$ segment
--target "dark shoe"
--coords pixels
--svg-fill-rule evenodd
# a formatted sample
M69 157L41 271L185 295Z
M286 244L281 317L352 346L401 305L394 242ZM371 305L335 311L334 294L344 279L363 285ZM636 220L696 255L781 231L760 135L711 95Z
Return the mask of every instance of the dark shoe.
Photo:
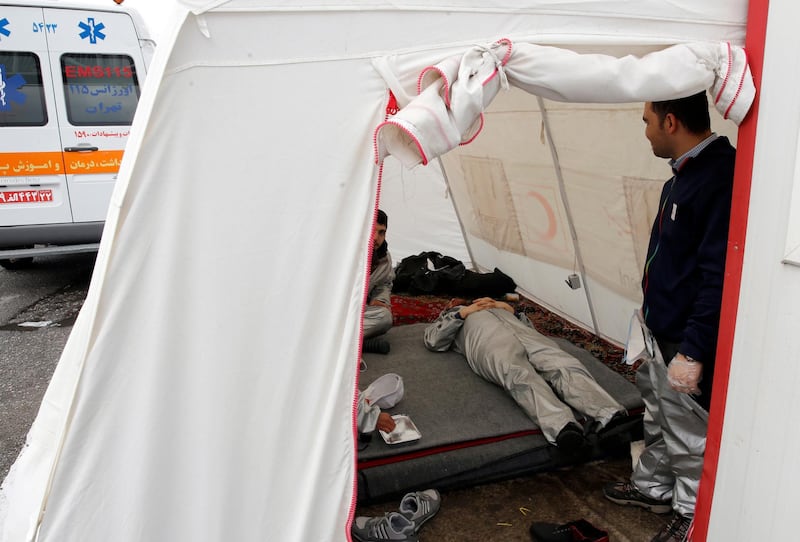
M390 344L387 340L377 337L372 337L374 338L365 339L362 344L362 351L372 353L388 354L390 350Z
M597 528L585 520L580 519L575 521L560 525L550 523L534 522L530 528L530 533L534 542L609 542L608 533Z
M606 484L603 490L604 496L611 501L621 505L633 506L637 506L658 514L665 514L672 511L671 500L657 500L644 495L630 482L616 482L614 483Z
M629 434L635 429L639 428L642 423L640 416L629 416L624 412L617 412L606 425L596 431L597 435L597 441L601 446L625 434Z
M587 444L582 428L575 422L570 422L561 429L556 438L556 446L567 454L575 454L585 448Z
M655 537L651 539L651 542L686 542L688 532L694 518L684 516L675 512L670 520L664 527Z

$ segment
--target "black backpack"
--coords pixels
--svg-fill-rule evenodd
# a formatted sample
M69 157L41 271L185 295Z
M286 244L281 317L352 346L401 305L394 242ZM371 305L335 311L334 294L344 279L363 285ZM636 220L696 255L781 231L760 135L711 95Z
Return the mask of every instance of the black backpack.
M429 251L404 258L396 267L393 293L407 293L411 295L437 295L473 298L484 297L499 297L516 289L516 283L496 267L493 273L479 273L466 269L462 262L452 257L443 255L437 252Z

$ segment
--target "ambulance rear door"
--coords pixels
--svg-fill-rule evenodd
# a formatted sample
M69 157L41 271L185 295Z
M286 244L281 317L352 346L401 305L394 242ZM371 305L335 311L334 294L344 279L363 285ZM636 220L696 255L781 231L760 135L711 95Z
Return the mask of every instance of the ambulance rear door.
M12 226L71 222L72 216L62 157L62 150L46 38L47 29L43 26L42 8L33 7L0 6L0 226Z
M59 118L61 143L73 222L104 221L140 93L140 85L145 75L145 65L133 19L127 13L68 9L45 9L43 22L48 44L52 79L56 87L54 92Z

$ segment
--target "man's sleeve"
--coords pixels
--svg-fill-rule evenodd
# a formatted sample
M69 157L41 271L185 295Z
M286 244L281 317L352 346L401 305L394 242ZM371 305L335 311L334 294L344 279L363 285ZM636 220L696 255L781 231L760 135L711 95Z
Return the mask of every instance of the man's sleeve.
M371 433L376 427L381 410L378 406L369 404L366 400L364 394L359 391L359 395L357 405L357 427L359 433Z
M717 190L710 194L709 201L705 208L707 219L704 235L698 248L697 263L701 276L701 285L689 316L679 352L711 366L714 360L719 324L727 247L728 227L730 218L731 190L728 186Z
M453 342L457 334L462 328L464 321L459 316L459 312L462 306L457 306L442 312L436 320L425 328L424 337L424 341L426 348L432 351L442 352L448 350Z
M391 292L395 275L392 266L391 254L387 254L386 260L381 263L373 272L374 282L371 289L369 299L370 301L377 300L389 305L391 304Z

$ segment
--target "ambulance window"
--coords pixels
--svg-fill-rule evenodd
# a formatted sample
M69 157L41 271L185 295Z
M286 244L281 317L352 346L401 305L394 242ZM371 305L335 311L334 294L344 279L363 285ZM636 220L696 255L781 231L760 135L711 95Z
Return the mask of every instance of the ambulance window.
M10 127L21 126L44 126L48 120L45 102L40 64L38 57L34 53L0 51L0 126Z
M140 92L134 62L130 56L122 55L88 54L69 53L61 56L62 79L69 123L76 126L117 125L130 125L134 116Z

